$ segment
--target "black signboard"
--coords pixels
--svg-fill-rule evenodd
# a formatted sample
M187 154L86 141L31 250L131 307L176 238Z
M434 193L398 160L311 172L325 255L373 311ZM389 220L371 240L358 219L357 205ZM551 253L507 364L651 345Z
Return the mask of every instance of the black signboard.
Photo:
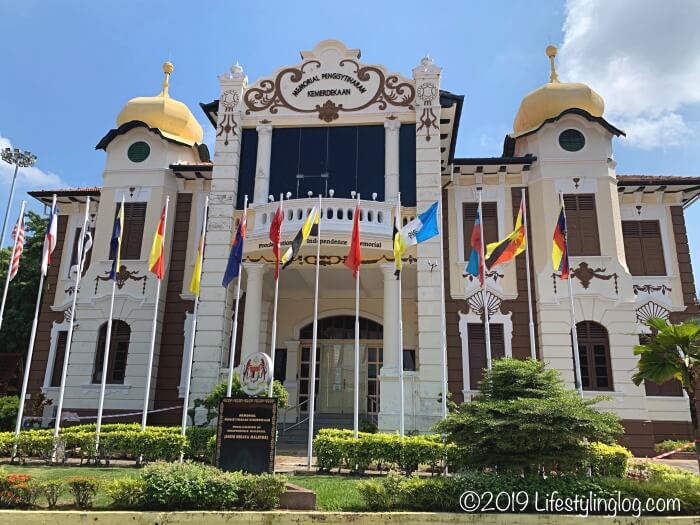
M274 472L277 417L277 398L224 398L220 404L218 422L216 456L216 465L223 470L230 471L242 471L252 473L270 473Z

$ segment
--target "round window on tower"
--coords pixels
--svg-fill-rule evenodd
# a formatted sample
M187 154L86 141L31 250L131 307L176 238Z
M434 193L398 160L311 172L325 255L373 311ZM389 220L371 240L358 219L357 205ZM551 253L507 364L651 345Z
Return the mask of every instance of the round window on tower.
M133 143L128 149L127 154L129 160L135 163L139 163L147 159L150 153L150 146L146 142L141 141Z
M567 151L572 152L580 151L584 147L585 143L585 138L583 134L579 131L575 129L567 129L560 134L559 139L559 143L562 148Z

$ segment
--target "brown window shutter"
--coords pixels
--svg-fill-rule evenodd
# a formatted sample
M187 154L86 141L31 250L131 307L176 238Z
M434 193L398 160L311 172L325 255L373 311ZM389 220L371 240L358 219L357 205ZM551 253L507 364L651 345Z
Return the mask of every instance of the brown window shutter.
M567 224L567 238L570 255L575 256L595 256L600 255L599 230L598 230L595 198L595 194L568 194L564 196Z
M121 260L136 260L140 259L143 240L147 203L142 202L136 203L125 203L124 212L124 230L122 236ZM115 210L115 219L119 209L119 204L117 204ZM110 250L110 259L113 260L115 254ZM112 234L110 231L110 239Z
M659 221L622 221L623 238L627 263L631 274L636 276L651 275L666 275L665 262Z
M67 341L67 331L59 331L54 357L54 361L50 383L50 387L59 387L61 380L63 364L64 360Z
M498 211L496 202L482 202L483 213L482 222L482 230L484 233L484 239L486 244L498 241ZM471 251L471 237L479 203L469 202L465 202L463 206L464 249L464 254L465 260L468 259Z
M130 328L128 324L120 320L113 320L112 327L112 336L110 344L110 351L109 360L107 366L107 384L123 384L124 382L130 337ZM98 334L98 340L94 364L92 382L100 384L102 371L106 341L107 323L105 322L100 328Z

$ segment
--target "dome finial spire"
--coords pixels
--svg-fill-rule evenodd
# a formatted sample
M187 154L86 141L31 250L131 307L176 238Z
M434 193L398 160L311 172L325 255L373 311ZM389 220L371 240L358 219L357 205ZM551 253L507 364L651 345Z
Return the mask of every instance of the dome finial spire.
M169 84L170 76L174 69L174 65L169 61L164 62L162 68L165 76L164 78L162 96L169 96Z
M549 45L546 49L546 54L550 61L550 78L549 83L558 83L559 79L557 74L555 62L555 58L557 54L557 47L553 45Z

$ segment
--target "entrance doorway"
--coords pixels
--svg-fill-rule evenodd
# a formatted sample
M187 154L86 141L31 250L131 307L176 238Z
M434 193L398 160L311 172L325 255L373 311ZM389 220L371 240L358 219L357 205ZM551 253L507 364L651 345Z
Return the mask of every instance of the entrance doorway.
M351 316L335 316L319 320L318 328L316 364L316 391L315 408L317 412L335 414L352 414L354 407L354 350L354 330L355 318ZM378 374L382 365L383 355L382 343L383 333L381 325L373 321L360 318L360 336L359 409L361 414L377 414L379 407L379 398L380 392ZM300 331L301 347L299 369L299 401L302 411L307 412L310 389L310 358L313 326L309 325Z

